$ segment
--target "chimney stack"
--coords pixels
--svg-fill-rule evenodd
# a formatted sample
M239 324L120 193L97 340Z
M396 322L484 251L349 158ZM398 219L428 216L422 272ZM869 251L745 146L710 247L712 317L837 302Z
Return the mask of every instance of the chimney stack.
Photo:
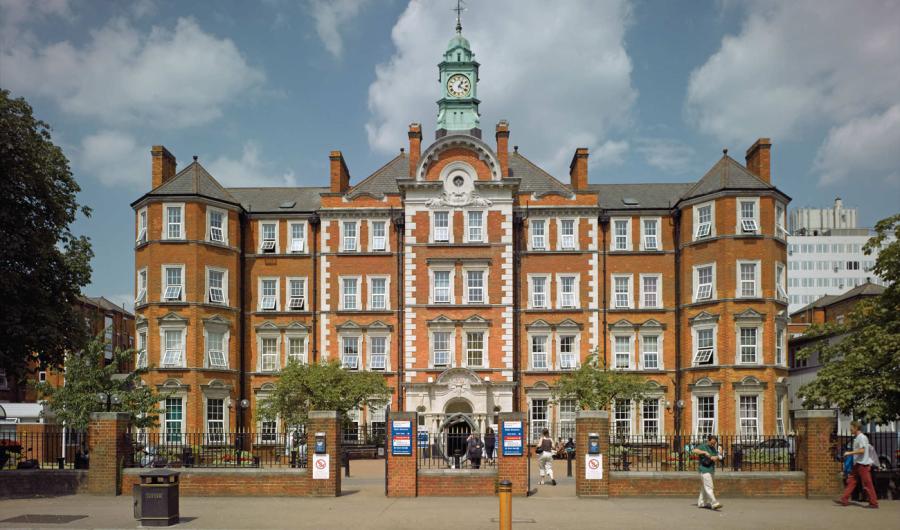
M746 152L746 168L767 183L771 183L771 161L770 157L771 143L770 138L759 138Z
M163 145L156 145L151 147L151 155L152 165L151 169L152 177L152 189L155 189L172 178L176 172L176 159Z
M421 124L417 123L410 123L408 133L409 141L409 177L415 179L415 172L421 156L421 143L422 139Z
M509 176L508 171L509 154L508 150L509 128L509 124L505 119L498 122L496 129L496 151L501 167L501 173L503 179Z
M334 193L345 193L349 188L350 174L341 151L336 150L330 152L330 191Z
M589 151L587 147L577 148L570 164L570 178L571 188L576 191L586 189L588 182L588 161Z

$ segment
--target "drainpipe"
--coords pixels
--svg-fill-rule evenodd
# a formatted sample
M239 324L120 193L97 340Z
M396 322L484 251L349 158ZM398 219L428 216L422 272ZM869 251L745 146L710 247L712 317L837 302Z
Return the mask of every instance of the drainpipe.
M312 337L311 362L316 363L319 357L318 346L318 334L319 330L318 325L319 301L318 282L318 268L319 263L318 244L320 221L318 214L314 214L309 219L311 247L312 267L312 294L311 298L312 322L312 328L311 333Z
M242 406L243 400L246 399L246 388L245 381L246 375L245 358L246 350L245 346L246 332L246 326L245 319L249 318L245 311L245 289L247 270L244 248L246 248L248 221L247 216L239 213L240 236L239 267L240 274L238 276L240 282L238 286L238 301L239 309L238 313L239 339L239 399L236 408L236 422L239 429L243 429L244 425L244 409ZM247 206L249 211L250 205Z
M598 217L598 222L602 237L600 252L602 260L602 271L601 275L602 293L602 303L601 307L602 319L602 358L603 366L607 366L608 351L607 353L608 344L607 335L608 329L607 320L608 316L607 281L607 234L610 220L609 216L605 210L602 209Z
M527 214L513 213L513 365L514 383L513 394L513 412L520 412L521 387L523 379L521 372L523 363L520 358L521 349L520 345L521 329L520 331L521 319L520 292L521 270L522 238L524 231L524 225Z
M675 292L675 397L674 417L675 432L680 434L683 409L679 405L682 399L681 392L682 377L681 334L682 297L681 292L682 288L681 253L681 210L677 208L672 211L673 227L673 238L675 250L674 260L675 276L674 288Z
M397 310L397 334L397 411L404 411L404 363L405 359L404 350L405 339L404 328L405 310L404 287L405 283L404 256L403 252L405 241L405 220L403 211L396 212L391 208L391 218L395 233L397 278L396 284Z

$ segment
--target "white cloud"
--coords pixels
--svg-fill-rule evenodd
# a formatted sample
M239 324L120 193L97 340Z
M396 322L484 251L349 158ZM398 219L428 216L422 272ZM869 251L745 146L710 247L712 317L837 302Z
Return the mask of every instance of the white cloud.
M667 173L682 174L688 171L695 153L693 147L676 140L661 138L639 138L637 144L636 151L643 155L646 163Z
M79 161L79 168L89 175L94 177L107 186L123 186L150 188L150 155L148 146L139 147L138 143L133 136L125 132L116 130L104 130L95 134L89 135L82 140Z
M776 141L797 140L825 128L843 129L860 120L887 113L888 109L900 101L900 2L873 0L853 2L834 2L761 0L747 5L746 19L739 34L724 36L719 50L691 74L685 110L688 118L702 131L724 141L747 145L758 137L767 136ZM860 172L878 169L869 160L860 159ZM833 180L839 172L824 172Z
M629 141L617 141L609 140L598 147L592 154L590 159L592 164L597 167L605 167L621 165L624 161L624 157L630 147Z
M221 116L225 105L262 86L265 80L263 72L249 65L232 41L205 32L193 19L179 18L173 30L156 26L145 34L138 31L125 18L115 18L98 30L92 31L90 40L80 48L67 41L40 45L22 42L0 51L0 71L6 72L3 83L16 92L41 95L55 101L66 113L93 118L117 126L136 123L157 127L183 127L206 123Z
M0 0L0 28L3 32L0 36L0 41L5 47L22 40L29 40L33 37L26 31L23 32L23 26L27 23L53 16L69 19L73 18L68 0Z
M310 11L315 23L317 33L328 51L335 57L341 57L343 49L343 42L342 31L344 25L357 15L362 8L369 0L310 0Z
M816 170L821 172L820 183L825 185L839 183L861 176L861 172L872 173L877 177L882 177L886 182L895 186L900 185L900 130L900 103L883 113L852 120L842 125L831 129L825 141L819 150L815 163Z
M227 187L272 186L296 186L297 182L293 171L289 170L281 171L274 170L270 164L261 158L258 146L253 142L245 142L240 158L231 158L227 156L220 156L204 166L219 183Z
M469 39L481 67L478 88L482 114L481 125L486 141L493 143L494 126L499 119L510 120L511 143L521 145L521 151L559 177L565 177L575 147L587 147L595 151L606 143L610 134L628 125L637 93L631 84L632 63L625 49L624 37L630 14L629 4L624 1L610 2L572 1L549 4L538 0L472 3L463 17L463 35ZM422 122L427 135L434 127L438 96L437 65L453 33L455 19L445 3L412 0L395 25L391 34L396 50L388 62L376 66L376 78L369 88L370 118L366 126L371 147L389 154L405 142L409 122ZM603 156L623 153L624 146L612 143L596 154Z

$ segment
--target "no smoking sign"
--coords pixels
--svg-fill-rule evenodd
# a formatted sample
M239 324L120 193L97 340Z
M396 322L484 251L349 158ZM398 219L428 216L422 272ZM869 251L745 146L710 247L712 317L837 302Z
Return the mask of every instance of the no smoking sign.
M586 455L585 468L585 478L588 480L601 480L603 471L602 468L602 455L588 454L590 455Z
M328 480L330 468L329 454L313 454L313 480Z

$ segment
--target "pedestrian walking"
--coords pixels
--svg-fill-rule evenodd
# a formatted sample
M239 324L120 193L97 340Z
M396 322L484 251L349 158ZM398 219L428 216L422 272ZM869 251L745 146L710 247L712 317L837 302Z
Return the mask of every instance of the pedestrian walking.
M467 441L467 457L473 469L479 469L482 457L484 447L483 443L476 433L469 434Z
M540 480L539 484L543 486L546 477L553 486L557 484L554 478L553 471L553 455L556 449L553 441L550 437L548 429L543 429L541 438L536 449L538 456L540 476Z
M845 489L841 498L834 501L839 505L847 506L851 495L860 481L868 499L868 508L877 509L879 506L871 475L871 468L877 460L877 456L874 447L870 445L868 439L861 431L859 422L855 420L850 423L851 432L854 437L852 450L844 452L844 457L853 456L853 465Z
M489 462L493 464L494 457L494 453L496 445L496 437L494 432L492 428L488 427L484 438L485 450L486 457Z
M717 437L713 435L708 435L706 442L694 447L691 452L699 456L698 468L701 480L701 487L698 499L698 507L718 510L722 508L722 504L717 501L714 494L714 483L713 479L717 460L721 460L717 446Z

